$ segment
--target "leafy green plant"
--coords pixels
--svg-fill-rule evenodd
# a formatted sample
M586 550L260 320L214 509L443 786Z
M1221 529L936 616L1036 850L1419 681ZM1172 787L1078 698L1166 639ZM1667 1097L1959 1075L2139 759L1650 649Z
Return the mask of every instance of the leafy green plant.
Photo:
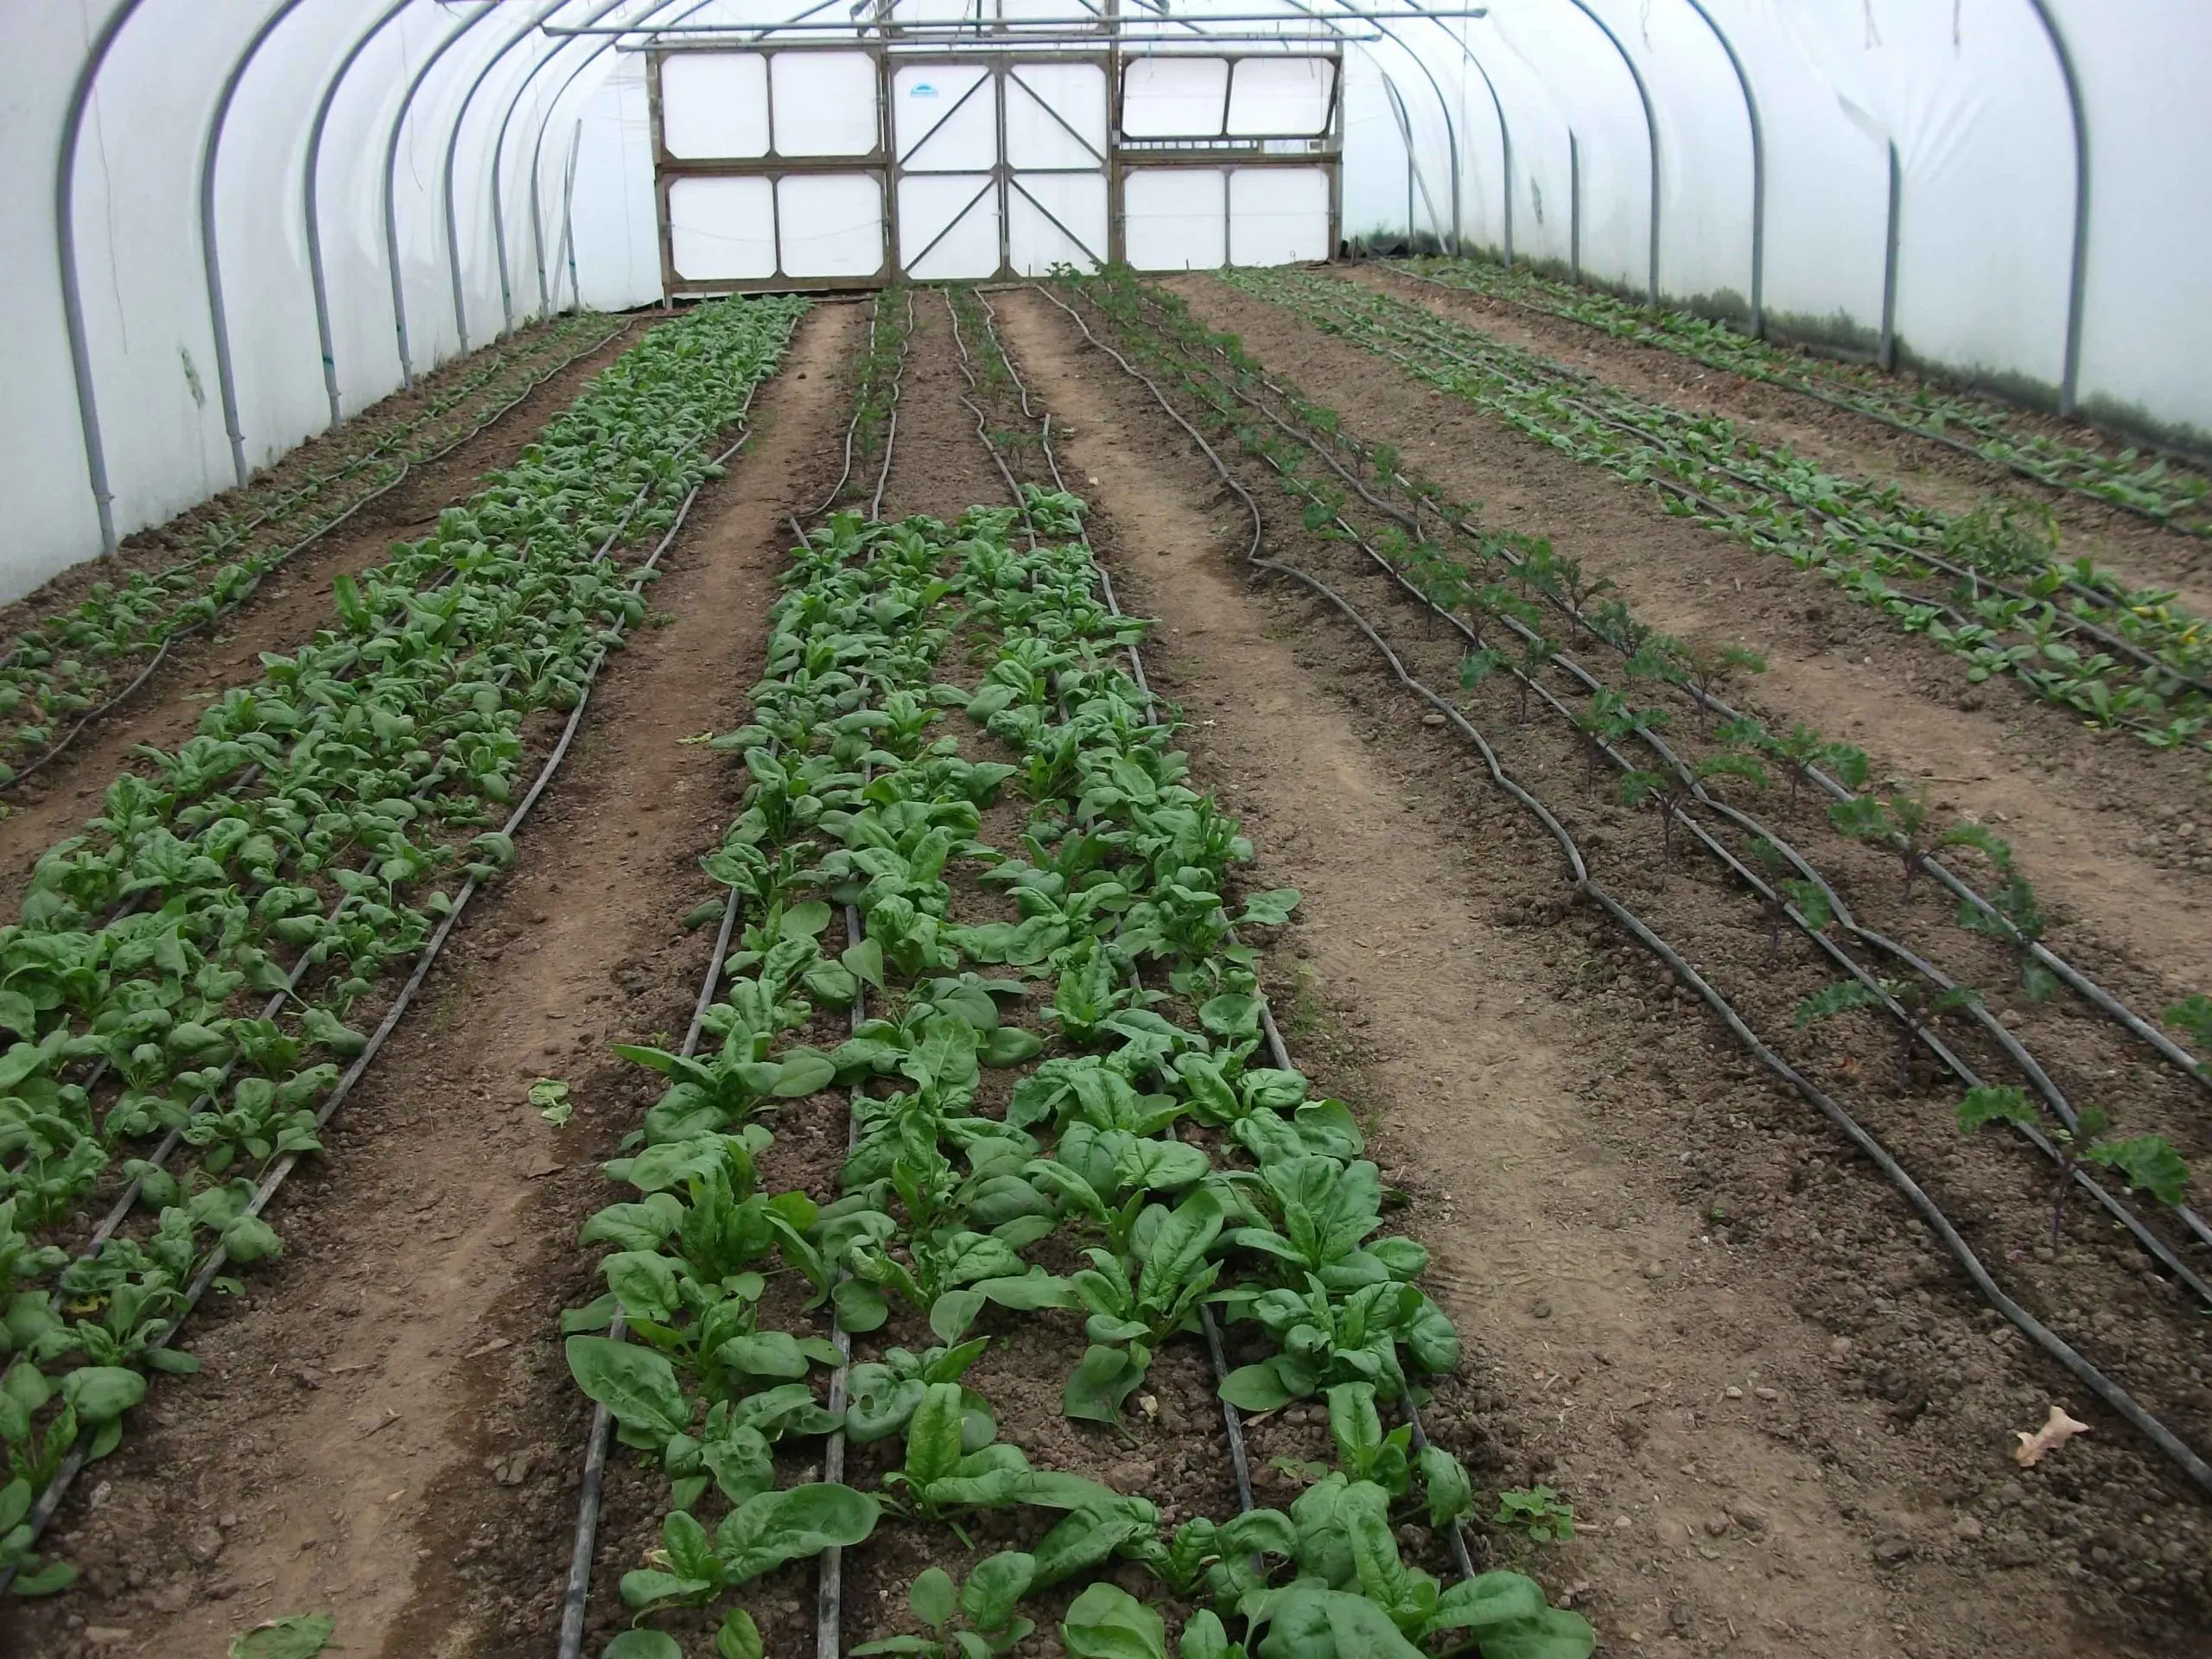
M1573 1508L1547 1485L1502 1491L1493 1523L1525 1535L1530 1541L1541 1544L1567 1541L1575 1536Z
M854 1655L912 1655L918 1659L990 1659L1015 1647L1035 1628L1033 1621L1017 1615L1018 1604L1029 1591L1037 1569L1034 1557L1022 1552L1003 1551L978 1562L956 1592L952 1578L941 1568L931 1567L918 1575L908 1592L909 1610L931 1633L929 1637L894 1636L853 1648Z
M2050 1241L2055 1250L2062 1243L2064 1206L2077 1170L2085 1164L2098 1165L2116 1173L2131 1189L2147 1192L2167 1206L2179 1205L2190 1173L2185 1163L2163 1137L2149 1134L2122 1137L2110 1135L2110 1119L2101 1109L2092 1107L2079 1111L2075 1128L2056 1127L2047 1131L2057 1154L2058 1173L2051 1193ZM1968 1090L1956 1110L1960 1128L1967 1134L1993 1122L2023 1128L2038 1125L2040 1114L2021 1090L2012 1086L1988 1086Z

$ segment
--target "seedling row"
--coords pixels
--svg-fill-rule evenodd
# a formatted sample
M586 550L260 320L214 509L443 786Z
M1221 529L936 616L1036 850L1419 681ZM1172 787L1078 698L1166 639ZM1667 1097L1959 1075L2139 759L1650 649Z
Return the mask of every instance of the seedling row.
M0 1567L21 1594L62 1588L73 1570L32 1552L76 1468L113 1452L152 1372L198 1369L175 1340L183 1317L206 1292L239 1289L229 1274L283 1248L262 1211L287 1170L321 1148L320 1132L395 1021L470 893L515 857L512 834L567 750L599 664L645 611L639 589L712 465L704 445L738 419L779 359L804 304L778 300L708 308L656 333L606 371L511 468L383 566L337 582L337 622L292 655L266 654L260 683L228 691L175 753L143 749L142 766L109 785L100 814L41 860L18 924L0 930L0 1020L16 1038L0 1061L0 1248L11 1298L0 1335L0 1442L7 1449ZM652 537L659 543L641 563L613 556Z
M570 1324L625 1323L627 1340L573 1335L569 1365L664 1494L660 1552L619 1586L633 1624L603 1648L612 1656L800 1650L808 1633L778 1619L790 1577L834 1549L845 1618L820 1651L989 1654L1051 1623L1070 1654L1294 1654L1588 1653L1588 1627L1512 1573L1442 1582L1401 1554L1400 1525L1446 1531L1472 1500L1457 1459L1384 1423L1459 1356L1457 1333L1417 1285L1426 1253L1382 1230L1389 1202L1352 1116L1268 1052L1254 949L1231 933L1286 920L1295 893L1236 894L1250 844L1190 779L1168 715L1122 664L1143 630L1102 601L1077 499L1016 478L1020 505L890 523L840 512L795 551L749 727L723 737L751 775L744 810L706 868L735 891L741 930L705 1029L721 1046L708 1058L629 1050L671 1084L609 1174L638 1192L590 1222L609 1293ZM1164 1396L1205 1368L1200 1311L1219 1315L1230 1351L1218 1395L1241 1412L1325 1400L1338 1457L1287 1511L1240 1509L1234 1491L1193 1514L1192 1493L1100 1479L1125 1439L1154 1444ZM851 1117L851 1149L825 1190L768 1192L760 1176L823 1111ZM963 340L984 365L969 405L1001 461L997 370L967 310ZM1057 1379L1059 1428L1007 1404L1038 1370ZM893 1630L871 1626L885 1567L905 1592ZM833 1008L867 1013L837 1041Z
M1446 529L1470 515L1405 475L1394 456L1346 442L1338 422L1187 318L1172 299L1111 276L1082 283L1077 305L1094 315L1204 431L1249 453L1290 497L1309 537L1303 556L1262 531L1255 499L1253 563L1294 577L1343 610L1403 679L1477 747L1494 779L1538 819L1568 863L1573 884L1710 1005L1745 1043L1882 1166L1991 1300L2201 1483L2212 1475L2199 1454L1997 1284L1933 1199L1857 1121L1866 1116L1913 1162L1952 1162L1942 1140L1996 1120L2030 1122L2039 1095L2053 1174L2041 1187L1995 1163L1976 1167L1975 1179L2063 1216L2055 1202L2093 1165L2101 1178L2136 1186L2152 1206L2134 1219L2138 1240L2188 1281L2202 1224L2167 1242L2187 1172L2164 1135L2113 1131L2097 1109L2075 1109L1986 1004L1988 997L2032 997L2045 986L2005 982L2031 964L2012 936L1974 929L1933 940L1910 905L1939 836L1917 802L1895 794L1840 802L1827 823L1800 806L1757 805L1783 763L1732 711L1716 725L1711 685L1651 656L1649 636L1617 653L1624 665L1644 656L1638 676L1592 675L1575 655L1599 644L1573 606L1554 602L1582 577L1541 568L1529 543L1469 539L1446 550ZM1794 1032L1840 1020L1854 1008L1878 1009L1895 1024L1905 1069L1890 1090L1881 1060L1845 1063ZM2190 1364L2190 1313L2169 1297L2177 1325L2170 1346L2133 1344L2101 1362L2160 1389ZM1963 1091L1940 1119L1885 1104L1883 1095L1920 1096L1919 1048ZM2086 1263L2078 1211L2064 1256L2069 1274L2033 1287L2046 1313L2076 1297ZM1955 836L2009 884L2022 880L2002 843L1979 832ZM1704 888L1678 857L1684 843L1697 843L1726 872L1720 889ZM1649 838L1621 842L1622 807L1642 803L1658 818ZM1757 968L1742 992L1720 993L1716 966L1732 963ZM1780 950L1782 928L1807 935L1821 956L1809 960ZM1688 703L1692 719L1671 728L1654 694ZM1408 601L1452 632L1403 627ZM1814 741L1827 767L1853 771L1848 753ZM2193 1098L2183 1090L2169 1132L2183 1134ZM1749 893L1754 904L1730 920L1728 887ZM1357 473L1323 463L1329 454L1358 465ZM1931 957L1967 963L1946 976ZM2132 1114L2139 1101L2124 1087L2116 1096ZM1798 851L1819 842L1820 868Z
M1649 483L1668 498L1668 509L1820 573L1854 599L1965 660L1971 682L2004 675L2098 726L2127 729L2154 747L2203 747L2212 700L2212 632L2163 591L2133 591L2087 561L2059 562L2052 527L2026 509L1993 502L1961 515L1904 504L1896 489L1825 473L1783 448L1761 445L1723 418L1693 415L1623 392L1396 297L1300 272L1237 271L1228 279L1245 291L1275 302L1491 413L1515 429L1631 482Z
M2014 410L1996 400L1891 375L1863 364L1796 352L1690 312L1662 308L1517 268L1471 259L1408 261L1387 267L1401 274L1583 324L1621 340L1672 352L1715 369L1773 384L1908 433L1944 443L2036 481L2105 503L2186 534L2212 535L2212 480L2174 458L2094 442L2069 443L2036 430Z
M554 375L603 346L614 332L602 318L576 318L554 324L517 347L494 349L402 418L344 431L346 453L330 468L302 479L289 475L223 498L227 511L201 516L188 532L167 534L164 543L186 556L165 568L132 569L114 582L97 583L73 607L40 620L18 635L0 663L0 785L3 788L51 765L92 722L132 696L182 639L204 630L250 599L270 574L399 484L415 467L433 463L498 420Z

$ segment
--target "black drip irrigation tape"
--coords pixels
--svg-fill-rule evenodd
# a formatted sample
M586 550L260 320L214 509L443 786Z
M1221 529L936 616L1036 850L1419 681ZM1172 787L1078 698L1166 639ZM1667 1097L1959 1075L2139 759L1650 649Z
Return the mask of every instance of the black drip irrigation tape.
M1639 722L1635 734L1687 788L1687 803L1669 815L1771 910L1777 907L1815 946L1879 999L1880 1006L1968 1090L1983 1086L1984 1080L1866 969L1715 837L1685 807L1694 803L1729 820L1747 834L1768 842L1823 894L1837 926L1869 946L1904 963L1944 991L1955 986L1940 969L1887 937L1861 927L1834 887L1794 846L1759 819L1712 796L1656 732ZM2212 1288L2131 1210L2075 1164L2067 1174L2158 1261L2212 1309ZM2077 1129L2078 1114L2030 1052L1980 1001L1968 1010L2021 1069L2070 1135ZM1338 512L1333 519L1339 531L1414 601L1478 648L1481 637L1463 619L1437 603ZM1420 533L1416 518L1376 497L1312 435L1281 419L1258 400L1230 385L1230 393L1316 454L1369 504ZM1573 723L1573 712L1522 668L1508 664L1508 671L1554 713ZM1558 650L1549 661L1593 695L1605 688L1567 651ZM2057 1148L2036 1125L2015 1123L2010 1127L2051 1163L2068 1169ZM2171 1211L2183 1227L2203 1243L2212 1244L2212 1230L2189 1205L2174 1205ZM1607 741L1594 747L1624 774L1635 765ZM1500 622L1521 639L1533 643L1541 637L1510 613ZM1479 543L1461 520L1439 513L1443 522ZM1587 624L1578 610L1561 598L1555 602L1578 622ZM1262 456L1280 474L1288 474L1272 456ZM1702 702L1694 690L1684 693Z
M315 1125L318 1133L335 1116L397 1026L480 884L472 874L464 881L385 1016L317 1111ZM581 693L556 742L527 792L502 826L502 833L512 836L530 816L574 744L612 644L601 644L584 671ZM25 1520L31 1531L26 1543L35 1542L52 1518L86 1460L92 1437L88 1431L72 1448ZM205 1260L187 1287L183 1306L153 1347L168 1346L229 1259L219 1243ZM287 1152L270 1168L242 1214L258 1217L300 1160L300 1153ZM634 574L640 577L652 572L683 527L702 486L696 485L688 492L668 530ZM594 558L604 558L652 486L642 487ZM751 391L734 423L741 427L738 437L714 460L718 467L744 444L742 427L752 402ZM15 1581L16 1567L0 1567L0 1593ZM613 629L618 636L626 630L619 621Z
M1565 391L1517 379L1500 367L1454 348L1440 333L1407 324L1395 337L1409 347L1421 348L1528 396L1550 398L1646 446L1657 442L1652 431L1571 397ZM2204 696L2212 696L2212 683L2173 668L2152 653L2086 619L2053 607L2053 626L2133 658L2143 671ZM1951 575L1978 591L1983 588L2024 604L2042 603L2001 581L1952 563L1920 545L1885 533L1866 532L1857 538ZM1689 503L1708 516L1732 525L1750 523L1744 510L1717 500L1692 485L1657 469L1646 469L1637 480ZM1700 454L1696 464L1744 489L1770 497L1777 488ZM1946 601L1916 594L1904 596L1943 615L1955 628L1983 626ZM1831 528L1849 524L1843 515L1787 494L1789 508ZM2126 602L2096 587L2068 578L2063 585L2086 601L2110 609ZM1569 384L1601 385L1577 371L1535 359L1536 366ZM2060 702L2040 690L2027 663L2012 664L2009 671L2045 701ZM2133 717L2119 717L2107 722L2143 734L2158 729ZM1362 346L1407 367L1418 368L1397 353ZM1375 328L1389 337L1391 326L1376 318Z
M1327 601L1372 644L1401 684L1423 701L1477 747L1494 783L1535 817L1560 850L1576 892L1596 904L1707 1004L1761 1065L1790 1085L1877 1167L1951 1255L1988 1303L2106 1405L2159 1448L2203 1491L2212 1494L2212 1466L2064 1340L2004 1292L1938 1205L1852 1115L1761 1039L1727 1000L1657 934L1591 876L1577 842L1558 819L1505 771L1489 743L1459 709L1413 676L1366 618L1332 588L1298 568L1261 556L1263 531L1259 506L1201 433L1173 407L1157 385L1096 335L1077 313L1040 286L1038 290L1069 315L1091 345L1117 363L1192 439L1251 516L1254 527L1245 561L1253 567L1289 578Z
M585 1637L594 1559L613 1421L605 1404L594 1404L588 1434L570 1563L564 1587L556 1647L557 1659L580 1659ZM841 1624L842 1552L833 1545L821 1553L817 1605L819 1659L838 1659ZM734 887L725 907L715 948L680 1053L689 1058L695 1052L719 982L742 901ZM907 325L894 378L881 465L873 499L880 503L892 460L896 434L896 399L902 385L906 346L913 329L911 290L907 298ZM855 437L861 413L857 408L846 427L842 471L830 493L806 516L817 519L830 510L851 479ZM823 1480L840 1479L844 1446L841 1430L825 1455ZM848 1377L847 1367L840 1364L830 1379L830 1410L840 1408ZM606 1332L611 1340L622 1340L627 1324L618 1310ZM848 906L845 915L852 943L861 938L858 913ZM849 1359L849 1337L837 1325L834 1339ZM855 1025L861 1020L862 998L856 995L852 1018ZM795 515L791 526L803 544L806 532ZM849 1147L855 1120L849 1117Z
M2117 1022L2196 1084L2212 1092L2212 1065L2201 1061L2074 965L2038 941L2013 937L2012 941L2100 1012ZM1990 920L2010 925L1993 904L1930 853L1923 857L1921 868L1956 898ZM1632 655L1632 648L1597 627L1574 602L1561 594L1548 594L1540 596L1575 625L1624 658ZM1680 684L1675 688L1700 709L1724 720L1755 724L1717 692ZM1806 766L1803 777L1839 804L1866 798L1815 766ZM1378 510L1389 513L1420 535L1418 506L1411 516L1377 499L1316 445L1331 466ZM1486 543L1484 533L1464 518L1431 505L1440 522L1480 547ZM1874 945L1910 963L1915 961L1879 935L1853 928ZM1493 537L1497 554L1516 569L1522 559L1500 539ZM1295 403L1294 396L1262 373L1255 377L1274 395ZM1336 440L1364 460L1371 460L1370 450L1338 433ZM1391 474L1417 502L1422 499L1416 486L1402 473ZM1262 408L1271 422L1311 445L1314 442ZM2070 1110L2037 1085L2071 1128ZM1809 880L1818 875L1777 839ZM1992 1032L2002 1044L2012 1041L1999 1026ZM1705 803L1732 816L1732 810L1716 801ZM2187 1218L2193 1232L2202 1224L2192 1214ZM1214 346L1214 353L1227 363L1228 354Z
M2031 463L1993 454L1946 432L1920 425L1781 373L1722 363L1692 353L1677 353L1719 371L1774 386L1882 425L1914 438L1939 444L2044 486L2076 495L2092 502L2127 513L2177 534L2202 537L2211 531L2179 521L2171 514L2119 499L2087 486L2050 477ZM1631 337L1625 338L1566 312L1521 297L1452 283L1394 262L1376 262L1380 270L1451 292L1502 302L1542 315L1589 327L1624 343L1672 351L1670 347ZM2133 445L2195 469L2203 465L2201 458L2153 446Z
M626 322L570 355L531 380L516 397L434 452L423 456L403 458L397 471L387 482L363 495L262 566L234 599L213 614L164 633L153 656L122 690L81 716L62 738L0 782L0 795L3 795L62 757L85 732L129 702L156 674L176 643L208 630L241 608L255 594L266 578L371 505L399 486L416 467L433 466L497 423L551 379L626 330ZM12 660L16 648L11 646L6 660ZM345 475L343 468L331 479Z

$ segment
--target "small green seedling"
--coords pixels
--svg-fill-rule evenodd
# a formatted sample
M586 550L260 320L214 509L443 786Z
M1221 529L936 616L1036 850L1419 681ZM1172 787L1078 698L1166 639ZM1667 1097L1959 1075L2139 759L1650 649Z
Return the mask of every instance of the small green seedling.
M1567 1542L1574 1536L1574 1510L1549 1486L1541 1485L1533 1488L1502 1491L1494 1523L1523 1534L1534 1543Z
M2190 1174L2185 1163L2163 1137L2154 1135L2107 1138L2110 1118L2101 1109L2092 1107L2080 1111L2075 1130L2057 1127L2048 1131L2058 1154L2059 1173L2052 1191L2050 1234L2054 1251L2062 1242L2064 1205L2078 1167L2092 1162L2114 1172L2131 1190L2147 1192L2168 1206L2178 1206ZM2021 1089L2012 1086L1992 1086L1970 1090L1957 1109L1960 1128L1968 1134L1987 1123L2001 1122L2021 1128L2036 1124L2040 1114Z

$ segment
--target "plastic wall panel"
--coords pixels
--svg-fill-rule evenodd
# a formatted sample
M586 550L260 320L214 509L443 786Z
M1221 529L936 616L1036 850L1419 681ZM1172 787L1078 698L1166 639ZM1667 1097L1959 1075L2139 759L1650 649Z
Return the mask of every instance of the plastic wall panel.
M995 166L997 154L997 92L987 67L978 64L942 64L902 67L893 72L891 96L895 152L901 165L920 171L974 170Z
M996 193L989 174L908 175L899 182L899 261L901 270L916 280L951 280L988 277L999 268L1000 235Z
M1009 265L1019 274L1041 276L1059 263L1090 270L1103 263L1107 248L1107 194L1104 174L1016 174L1008 189L1007 221Z
M1231 168L1229 178L1229 255L1232 265L1264 266L1325 258L1328 254L1329 180L1324 168Z
M1122 120L1124 130L1132 137L1191 137L1219 136L1227 95L1230 64L1225 60L1190 57L1137 58L1128 62L1123 79Z
M681 159L746 159L766 155L770 141L766 56L760 54L673 54L661 65L660 83L664 144L671 155Z
M1590 0L1640 67L1660 131L1662 220L1660 280L1663 291L1685 297L1729 296L1747 313L1750 287L1752 180L1749 120L1738 82L1719 41L1685 0Z
M2054 0L2053 10L2072 52L2089 109L2093 172L2086 308L2078 390L2084 407L2149 425L2187 425L2199 447L2212 452L2212 342L2204 298L2204 272L2212 270L2212 217L2202 209L2204 183L2212 153L2212 31L2201 11L2177 0Z
M1292 58L1275 60L1252 58L1236 62L1231 79L1226 131L1231 136L1321 135L1328 124L1336 66L1327 59Z
M677 276L688 281L758 280L774 276L777 267L777 228L774 181L763 175L680 177L669 182L668 197L671 261Z
M558 293L569 293L558 251L563 232L563 179L575 122L582 122L573 201L574 255L582 306L619 311L659 297L661 277L648 103L642 58L607 54L613 67L580 111L563 102L545 143L540 188L549 267Z
M1015 168L1102 168L1108 146L1108 90L1106 71L1097 64L1024 64L1010 67L1006 93L1006 148L1007 162Z
M1132 168L1124 173L1124 235L1128 263L1139 270L1169 270L1217 268L1227 263L1225 222L1226 175L1221 169L1192 168Z
M785 175L777 181L777 231L783 274L802 279L871 276L882 269L884 199L881 184L873 174Z
M1407 232L1408 168L1405 146L1386 103L1380 69L1369 54L1349 54L1344 67L1344 156L1342 165L1344 232L1348 240L1391 244ZM1179 257L1157 268L1184 269ZM1211 264L1223 263L1227 253L1221 246ZM1134 225L1134 203L1128 209Z
M876 149L878 138L876 70L874 60L863 53L779 53L771 57L770 78L774 107L776 153L787 156L830 156L865 155Z

